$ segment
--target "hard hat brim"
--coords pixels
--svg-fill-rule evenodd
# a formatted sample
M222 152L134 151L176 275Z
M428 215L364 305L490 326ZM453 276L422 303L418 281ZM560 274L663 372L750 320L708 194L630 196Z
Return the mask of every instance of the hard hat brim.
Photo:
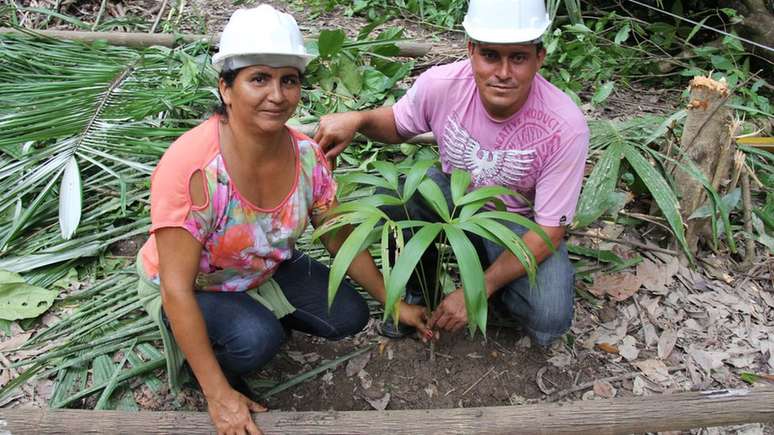
M292 67L296 68L303 73L308 65L316 56L307 54L267 53L230 53L226 55L221 55L218 53L213 56L212 60L213 66L216 71L221 72L226 62L230 59L234 64L230 69L237 69L254 65L264 65L276 68L283 67Z
M463 26L469 38L477 42L499 44L522 44L533 43L541 38L548 28L549 23L542 27L538 28L511 30L504 31L497 29L483 29L472 26L467 23L463 22Z

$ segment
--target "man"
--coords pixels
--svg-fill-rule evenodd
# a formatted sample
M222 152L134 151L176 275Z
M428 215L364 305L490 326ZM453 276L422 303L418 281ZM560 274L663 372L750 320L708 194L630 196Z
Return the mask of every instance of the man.
M433 131L438 143L443 171L429 174L448 195L450 170L457 168L470 171L474 186L501 185L519 192L534 204L533 208L514 197L503 198L509 211L530 216L546 233L557 248L555 252L535 233L512 223L510 228L520 235L538 260L537 288L530 288L523 265L509 252L483 239L479 255L485 268L486 292L498 308L503 309L518 320L536 343L545 347L568 330L572 321L574 298L574 271L563 242L565 227L573 218L580 190L588 146L589 130L581 112L566 95L538 74L546 55L541 38L550 24L543 0L471 0L463 25L469 38L467 60L433 68L420 75L407 94L394 105L369 111L333 114L322 117L315 139L332 156L338 155L359 132L378 142L399 143L418 134ZM458 289L445 297L427 324L437 330L457 331L468 322L462 289ZM407 298L419 290L408 287Z

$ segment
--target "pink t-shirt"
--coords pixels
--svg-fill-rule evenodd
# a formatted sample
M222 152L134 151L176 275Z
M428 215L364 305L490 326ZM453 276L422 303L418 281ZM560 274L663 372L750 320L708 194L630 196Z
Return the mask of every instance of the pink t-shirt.
M581 187L588 147L589 130L582 113L570 98L538 74L535 76L529 96L524 106L510 118L500 121L493 119L484 108L479 96L470 63L466 60L433 68L420 75L408 93L393 106L397 130L402 137L409 137L430 131L434 133L438 143L443 170L448 173L454 168L464 169L471 173L474 187L493 185L505 186L523 195L534 204L534 213L527 204L512 196L502 198L509 210L531 217L539 224L547 226L558 226L570 223L574 215Z

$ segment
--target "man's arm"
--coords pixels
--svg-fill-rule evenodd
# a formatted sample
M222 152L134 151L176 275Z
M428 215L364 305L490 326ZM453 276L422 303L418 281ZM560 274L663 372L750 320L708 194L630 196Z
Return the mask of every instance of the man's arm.
M372 140L379 142L393 144L402 142L406 140L398 134L394 115L392 107L382 107L368 111L336 113L323 116L320 120L319 126L314 139L326 153L326 158L331 159L335 157L343 151L353 139L355 133L360 132Z
M432 316L427 325L432 329L441 329L451 331L456 331L462 329L468 321L463 292L461 288L445 297ZM485 281L487 297L491 297L496 291L512 281L521 277L526 274L526 268L510 251L506 250L485 271ZM538 264L550 256L553 252L541 237L533 231L529 231L522 236L527 247L534 255ZM558 247L565 233L565 226L553 227L540 225L552 242L555 248Z

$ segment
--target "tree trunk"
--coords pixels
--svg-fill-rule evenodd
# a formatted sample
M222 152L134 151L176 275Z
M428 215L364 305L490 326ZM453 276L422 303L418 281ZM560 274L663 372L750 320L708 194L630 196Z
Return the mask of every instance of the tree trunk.
M730 160L734 150L731 113L725 105L728 95L728 89L725 81L716 81L708 77L696 76L690 83L690 101L687 107L688 112L681 141L681 162L691 161L717 189L727 177L730 166ZM703 227L707 225L708 219L686 219L707 200L704 185L678 165L673 171L676 187L679 195L682 214L687 224L686 237L690 251L694 256L697 252L699 236Z

